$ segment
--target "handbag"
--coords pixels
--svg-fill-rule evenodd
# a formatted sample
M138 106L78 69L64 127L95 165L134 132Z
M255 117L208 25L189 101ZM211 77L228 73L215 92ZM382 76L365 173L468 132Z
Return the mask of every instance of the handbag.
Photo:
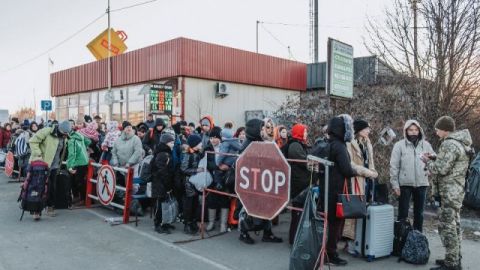
M338 194L338 201L336 207L336 217L343 219L353 219L362 218L366 216L367 212L365 196L363 195L359 195L349 194L348 188L347 179L345 179L344 184L344 194ZM360 194L360 190L357 178L355 178L355 190L356 194Z
M170 194L172 193L168 193L167 198L165 201L161 203L162 219L162 223L165 224L169 224L174 223L178 214L178 203L176 199Z

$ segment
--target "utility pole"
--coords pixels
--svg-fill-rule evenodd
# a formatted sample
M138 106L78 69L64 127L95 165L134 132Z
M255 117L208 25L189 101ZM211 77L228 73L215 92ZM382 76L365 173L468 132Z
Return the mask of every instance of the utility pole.
M314 62L317 63L318 63L319 59L319 55L318 50L319 46L318 33L318 0L314 0Z
M112 91L111 87L112 85L111 78L112 80L111 71L111 33L110 29L111 25L110 18L110 0L108 0L108 6L106 12L107 12L108 22L108 29L107 27L108 35L108 49L107 47L108 55L108 65L107 63L108 69L108 75L107 83L108 89L107 94L112 97ZM109 112L108 119L110 119L112 115L113 104L109 103Z
M417 28L418 30L417 23L417 1L420 1L418 0L411 0L413 15L414 25L413 29L414 33L413 32L414 38L414 42L413 46L414 46L413 50L414 56L414 75L418 77L420 76L419 72L418 53L417 33Z
M260 21L257 20L256 23L256 53L258 53L258 29Z

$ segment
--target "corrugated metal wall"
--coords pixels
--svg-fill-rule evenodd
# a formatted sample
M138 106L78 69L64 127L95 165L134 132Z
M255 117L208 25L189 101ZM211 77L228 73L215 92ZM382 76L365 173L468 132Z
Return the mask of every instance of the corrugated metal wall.
M112 58L112 86L119 86L163 79L171 77L183 76L272 87L296 90L306 90L306 64L217 45L184 38L179 38L137 50ZM107 61L103 60L57 72L51 75L51 96L59 96L105 88L107 87Z

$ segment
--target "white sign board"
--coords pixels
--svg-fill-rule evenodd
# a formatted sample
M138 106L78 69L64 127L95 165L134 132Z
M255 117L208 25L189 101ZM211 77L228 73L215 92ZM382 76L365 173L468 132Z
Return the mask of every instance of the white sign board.
M96 188L97 186L97 195L100 202L104 205L109 205L113 199L115 194L116 187L116 183L115 172L111 166L105 165L100 168L98 172L97 183Z

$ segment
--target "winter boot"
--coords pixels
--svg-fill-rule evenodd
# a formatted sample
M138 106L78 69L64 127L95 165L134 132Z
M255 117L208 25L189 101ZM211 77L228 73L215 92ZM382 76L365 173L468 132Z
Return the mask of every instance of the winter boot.
M216 210L217 209L208 209L208 223L206 229L206 231L210 231L214 230L215 226Z
M190 223L186 223L184 227L184 232L187 234L192 235L196 235L198 231L198 227L192 222L188 222Z
M223 208L221 209L220 222L220 232L223 233L227 232L227 225L229 209L227 208Z
M283 242L282 238L277 237L274 235L273 234L271 230L264 230L263 236L262 238L262 242L278 243L282 243Z
M255 243L255 242L250 236L248 233L249 232L241 232L239 239L241 241L247 244L251 245Z
M155 229L156 232L162 234L171 234L171 233L168 226L167 227L165 223L164 225L159 226L158 225Z

